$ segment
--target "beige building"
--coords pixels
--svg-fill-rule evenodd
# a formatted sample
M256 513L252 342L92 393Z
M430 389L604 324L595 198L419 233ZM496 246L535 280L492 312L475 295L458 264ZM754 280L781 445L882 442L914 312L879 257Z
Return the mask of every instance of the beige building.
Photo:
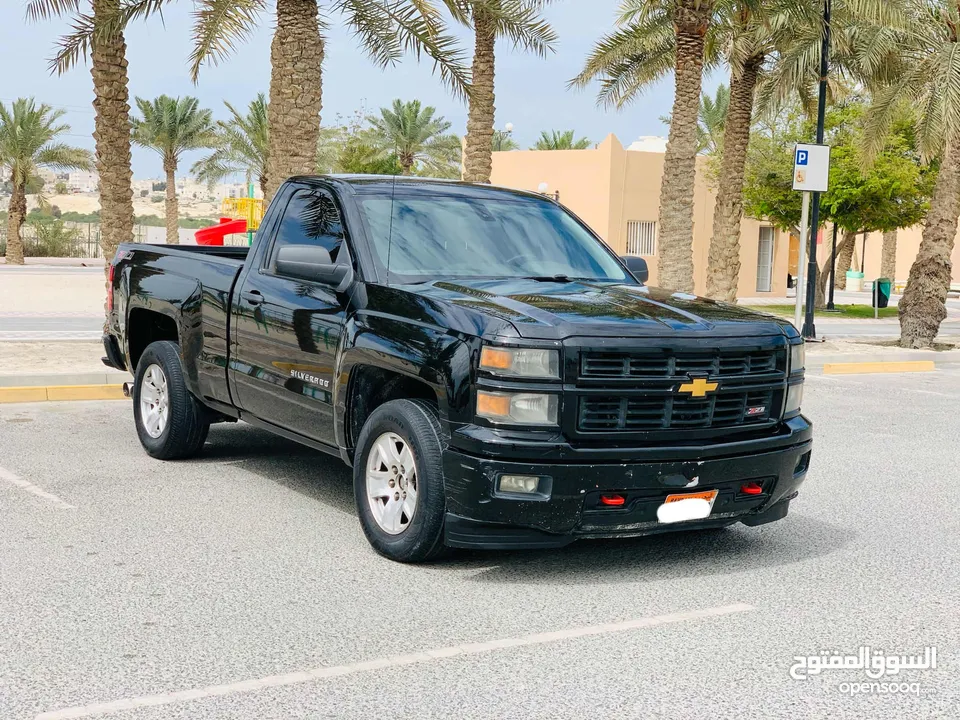
M642 255L649 261L651 285L657 283L658 219L660 187L664 161L664 152L625 149L612 133L594 149L555 151L513 151L493 153L492 183L499 185L560 195L559 200L588 224L619 254ZM771 227L769 223L745 217L741 225L741 269L738 286L739 297L786 296L788 273L796 277L799 242L797 238ZM694 191L694 227L693 250L695 290L700 294L705 293L707 257L712 228L715 193L706 180L701 159ZM920 228L911 228L899 232L897 267L897 280L905 281L919 245ZM869 234L866 243L866 279L875 278L879 272L882 234ZM954 281L960 280L960 246L958 242L953 253ZM818 257L829 250L829 234L825 233ZM862 253L862 241L858 239L856 251L858 262ZM641 147L658 147L648 139Z

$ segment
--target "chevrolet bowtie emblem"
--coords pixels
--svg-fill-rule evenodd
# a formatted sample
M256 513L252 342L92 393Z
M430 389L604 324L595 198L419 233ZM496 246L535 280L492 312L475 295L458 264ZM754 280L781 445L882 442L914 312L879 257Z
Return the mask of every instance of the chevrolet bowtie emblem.
M717 382L709 382L703 378L695 378L690 382L679 385L678 392L685 393L689 393L693 397L705 397L707 393L715 390L719 387Z

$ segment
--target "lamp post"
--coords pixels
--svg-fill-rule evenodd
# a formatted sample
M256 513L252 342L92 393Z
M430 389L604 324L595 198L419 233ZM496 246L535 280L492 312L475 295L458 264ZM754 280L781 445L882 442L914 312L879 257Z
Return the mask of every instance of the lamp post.
M504 140L508 139L511 137L514 127L513 123L506 122L503 131L494 131L493 150L496 151L502 151Z
M810 230L808 268L806 280L806 305L802 336L807 339L816 339L816 334L814 319L814 308L816 300L816 284L818 268L816 256L820 208L820 191L812 193L812 214ZM823 32L821 49L816 144L823 145L825 112L831 31L831 0L824 0L823 23Z

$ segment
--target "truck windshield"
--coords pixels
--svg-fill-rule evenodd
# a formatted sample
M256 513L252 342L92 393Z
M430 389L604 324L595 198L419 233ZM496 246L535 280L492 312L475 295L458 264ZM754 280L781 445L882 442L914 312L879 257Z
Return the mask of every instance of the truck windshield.
M582 279L634 283L607 249L568 213L555 203L534 198L508 199L484 199L442 196L373 196L357 197L380 267L388 269L391 282L414 282L439 277L529 277L546 280Z

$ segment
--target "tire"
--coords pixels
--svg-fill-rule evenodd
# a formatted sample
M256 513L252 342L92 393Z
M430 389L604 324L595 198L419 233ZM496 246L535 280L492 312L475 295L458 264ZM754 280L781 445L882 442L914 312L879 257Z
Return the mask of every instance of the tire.
M443 554L445 499L442 459L441 431L436 408L421 400L394 400L379 406L368 418L361 431L354 460L354 485L356 506L361 526L370 544L379 554L399 562L416 563L434 559ZM397 447L405 447L412 454L415 482L411 483L410 468L402 465L403 474L393 474L385 458L383 442L388 447L393 443L395 465L407 455ZM411 489L415 489L415 503L411 510L405 505L410 494L396 498ZM380 466L376 476L372 476L368 487L368 466ZM387 497L372 497L376 493L384 493L383 477L387 478ZM391 512L387 507L388 503L395 511L398 503L403 506L402 511Z
M141 444L150 456L163 460L182 459L197 455L205 443L210 424L205 408L188 390L185 383L178 344L168 341L159 341L150 344L142 354L136 369L133 397L135 423ZM164 418L159 424L155 422L156 418L147 408L151 405L165 410ZM166 391L158 394L156 390L162 383ZM151 400L163 397L162 403L154 404Z

